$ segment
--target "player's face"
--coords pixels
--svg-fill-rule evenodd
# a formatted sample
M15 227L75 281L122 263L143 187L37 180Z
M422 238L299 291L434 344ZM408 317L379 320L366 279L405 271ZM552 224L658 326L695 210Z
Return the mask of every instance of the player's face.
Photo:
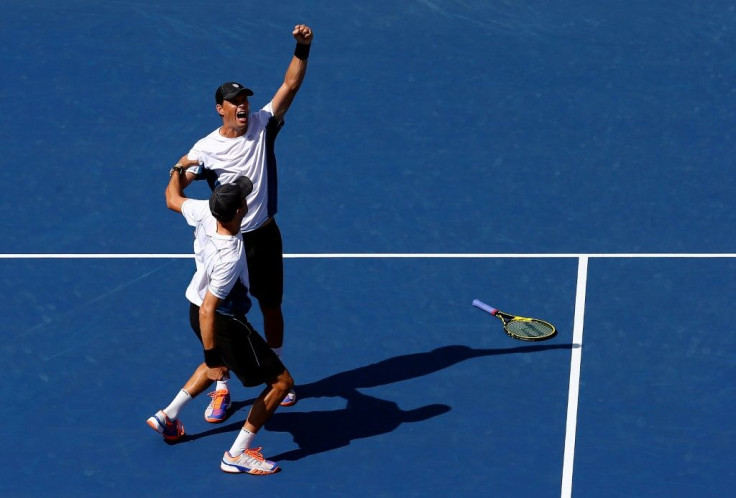
M225 100L219 107L220 114L223 118L223 124L228 127L236 128L245 131L248 125L249 107L248 97L245 95L240 95L230 100Z

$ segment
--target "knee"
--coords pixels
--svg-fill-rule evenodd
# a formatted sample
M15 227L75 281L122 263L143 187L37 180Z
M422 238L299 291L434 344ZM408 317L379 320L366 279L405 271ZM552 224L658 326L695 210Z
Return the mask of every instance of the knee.
M294 385L294 381L287 369L283 373L278 376L273 386L274 389L287 393L292 389Z

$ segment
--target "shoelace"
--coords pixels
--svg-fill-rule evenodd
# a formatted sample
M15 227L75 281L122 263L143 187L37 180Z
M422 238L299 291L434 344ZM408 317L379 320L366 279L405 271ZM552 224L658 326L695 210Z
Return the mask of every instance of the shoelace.
M254 449L248 449L244 450L244 452L247 456L251 457L260 461L265 461L265 459L261 453L260 452L262 448L263 447L258 447Z
M211 392L207 394L213 399L212 404L213 402L213 409L220 409L223 402L229 391L222 390Z

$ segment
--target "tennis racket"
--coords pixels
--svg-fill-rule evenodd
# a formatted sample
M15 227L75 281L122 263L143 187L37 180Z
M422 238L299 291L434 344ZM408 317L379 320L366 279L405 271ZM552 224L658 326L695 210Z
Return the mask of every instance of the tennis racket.
M557 334L556 328L551 324L545 321L534 318L529 318L517 316L500 311L488 305L477 299L471 304L497 317L502 321L505 332L513 338L528 341L541 341L550 339Z

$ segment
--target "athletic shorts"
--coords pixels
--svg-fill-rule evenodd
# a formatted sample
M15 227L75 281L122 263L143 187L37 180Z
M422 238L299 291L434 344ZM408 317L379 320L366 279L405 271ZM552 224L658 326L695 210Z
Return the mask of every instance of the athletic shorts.
M243 232L243 238L245 247L250 283L250 294L257 299L262 307L269 308L277 308L281 306L283 295L283 250L281 233L274 219L251 232Z
M238 317L217 312L215 320L216 345L225 366L238 377L245 387L251 387L263 384L273 380L286 370L283 364L266 342L253 328L244 316ZM201 343L201 331L199 325L199 307L190 302L190 324Z

